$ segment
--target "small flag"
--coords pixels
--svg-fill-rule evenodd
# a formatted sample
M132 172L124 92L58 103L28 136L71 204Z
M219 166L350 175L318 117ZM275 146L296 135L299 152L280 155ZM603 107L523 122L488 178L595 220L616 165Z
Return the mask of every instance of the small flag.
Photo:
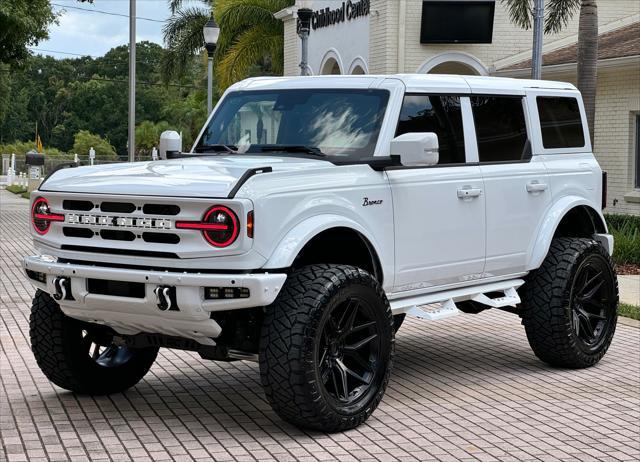
M41 139L39 135L37 135L36 144L36 148L38 153L42 153L43 151L43 145Z

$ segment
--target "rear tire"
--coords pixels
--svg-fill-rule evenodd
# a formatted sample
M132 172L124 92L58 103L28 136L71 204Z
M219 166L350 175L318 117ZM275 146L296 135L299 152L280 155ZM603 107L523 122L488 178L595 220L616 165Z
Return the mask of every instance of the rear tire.
M572 368L585 368L596 364L605 354L611 343L617 322L618 288L614 266L606 250L593 239L558 238L553 240L548 254L541 267L529 275L522 291L522 308L523 322L529 342L536 356L549 365Z
M262 331L259 356L261 379L267 399L277 414L283 419L300 427L329 432L341 431L356 427L365 421L376 408L383 396L389 379L394 351L393 318L389 304L379 284L370 274L359 268L340 265L314 265L301 268L290 276L275 302L267 308Z
M30 335L32 350L38 365L47 378L60 387L77 393L95 395L121 392L137 384L149 370L156 358L158 351L155 347L135 349L113 344L113 336L103 327L82 322L66 316L50 295L38 290L33 300L30 318Z

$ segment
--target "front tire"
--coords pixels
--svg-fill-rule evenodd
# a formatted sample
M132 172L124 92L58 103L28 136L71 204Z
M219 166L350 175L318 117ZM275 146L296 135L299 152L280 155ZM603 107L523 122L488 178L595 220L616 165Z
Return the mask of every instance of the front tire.
M394 351L394 323L389 304L378 282L368 273L358 268L340 265L314 265L299 269L290 276L275 302L267 308L262 331L259 356L261 379L267 399L273 408L283 419L300 427L329 432L341 431L356 427L365 421L376 408L383 396L389 379Z
M60 387L77 393L94 395L109 394L123 391L137 384L149 370L156 358L158 351L155 347L135 349L113 343L113 336L102 327L82 322L66 316L49 294L38 290L33 300L30 318L30 335L32 351L40 368L47 378Z
M611 343L617 322L618 288L614 267L608 254L603 247L592 239L558 238L553 240L548 255L540 268L530 274L523 288L522 306L523 322L530 345L538 358L553 366L573 368L585 368L596 364L605 354Z

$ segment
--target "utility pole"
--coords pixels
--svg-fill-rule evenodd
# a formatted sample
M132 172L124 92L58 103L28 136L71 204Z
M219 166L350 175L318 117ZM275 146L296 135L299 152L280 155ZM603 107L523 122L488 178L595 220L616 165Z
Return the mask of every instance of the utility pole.
M136 116L135 112L136 108L136 26L136 0L130 0L130 8L129 17L130 21L129 26L129 95L128 122L128 155L130 163L135 161L135 126Z
M533 46L532 63L531 78L538 80L542 78L542 51L543 39L544 17L544 0L534 0L534 7L533 11L534 21L534 31Z
M303 6L297 10L297 33L301 40L301 61L299 65L301 71L300 76L309 76L308 51L308 42L311 26L311 19L314 12L307 6L307 2L298 2Z

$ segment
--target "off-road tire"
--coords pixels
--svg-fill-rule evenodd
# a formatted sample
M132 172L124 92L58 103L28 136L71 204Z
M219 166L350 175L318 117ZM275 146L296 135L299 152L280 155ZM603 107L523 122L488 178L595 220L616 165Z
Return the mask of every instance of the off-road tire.
M299 427L328 432L342 431L353 428L363 423L375 410L384 394L392 367L394 351L394 321L388 301L379 283L367 271L351 266L321 264L301 268L289 276L276 301L267 307L261 336L259 360L261 379L268 402L281 418ZM328 394L321 378L321 363L319 350L328 315L354 296L364 300L371 313L375 312L375 327L380 336L380 356L369 391L358 401L349 406L339 406Z
M64 315L57 303L48 293L38 290L33 300L30 318L30 335L32 351L40 368L47 378L60 387L81 394L101 395L120 392L133 386L141 380L151 367L158 353L158 348L150 348L132 349L129 359L121 364L111 367L102 366L91 359L88 353L81 348L84 333L91 326Z
M582 238L557 238L552 241L548 254L541 267L528 276L522 290L522 320L530 345L538 358L552 366L572 368L583 368L593 366L604 356L612 340L615 331L617 319L618 289L614 266L606 250L594 240ZM576 332L574 308L576 277L578 273L586 265L598 265L602 270L602 287L610 292L602 312L605 318L599 339L592 346L585 343ZM598 284L595 274L592 279Z

